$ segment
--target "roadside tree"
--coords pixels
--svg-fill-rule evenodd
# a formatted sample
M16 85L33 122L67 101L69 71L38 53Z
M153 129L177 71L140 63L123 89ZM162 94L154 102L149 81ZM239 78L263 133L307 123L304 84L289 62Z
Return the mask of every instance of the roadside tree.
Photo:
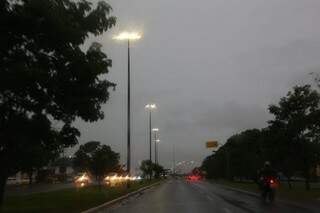
M79 150L75 153L74 162L74 166L79 170L77 171L87 172L94 176L100 185L103 179L108 173L113 172L117 172L119 168L119 161L120 155L112 150L109 146L100 143L96 141L92 141L80 146Z
M100 106L109 99L108 88L116 86L105 79L112 62L96 43L87 49L82 46L89 35L100 35L115 24L115 17L110 16L111 8L104 0L94 5L86 0L79 1L63 0L59 1L53 0L23 0L19 1L3 0L0 3L0 38L1 42L0 49L0 206L2 202L6 181L9 176L23 169L23 163L30 161L30 155L43 150L51 156L61 152L63 148L75 145L80 134L77 128L72 125L76 118L80 118L87 122L96 121L105 117Z
M150 180L153 174L153 165L152 161L148 160L144 160L141 162L140 169L142 171L143 175L143 177L149 177Z
M285 151L281 155L288 156L294 156L295 159L299 159L299 163L296 165L296 169L300 169L303 173L306 181L305 180L306 189L310 189L310 174L312 169L315 168L320 158L319 148L320 130L320 96L318 92L312 89L310 85L306 85L304 86L297 86L293 88L293 91L288 92L287 96L282 98L277 105L271 105L269 108L270 113L274 114L274 119L269 122L271 126L282 126L282 131L286 138L279 144L278 148ZM286 159L287 163L290 163L289 159ZM297 163L293 159L292 164Z

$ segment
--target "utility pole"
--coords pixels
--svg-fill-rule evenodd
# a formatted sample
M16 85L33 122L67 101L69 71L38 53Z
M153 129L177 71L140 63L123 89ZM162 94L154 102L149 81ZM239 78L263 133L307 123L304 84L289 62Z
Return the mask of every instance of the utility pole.
M129 38L127 42L128 46L128 84L127 89L128 94L127 95L127 172L130 177L131 173L131 139L131 127L130 129L131 123L131 114L130 107L131 103L130 94L130 56L130 40Z
M172 156L173 164L173 168L172 166L173 170L173 175L175 175L175 164L176 166L175 157L175 145L173 141L173 144Z

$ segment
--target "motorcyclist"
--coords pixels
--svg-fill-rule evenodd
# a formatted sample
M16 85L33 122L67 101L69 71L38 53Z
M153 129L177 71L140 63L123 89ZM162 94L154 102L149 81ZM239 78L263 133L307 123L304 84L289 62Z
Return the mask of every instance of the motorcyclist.
M262 193L262 197L265 199L266 196L268 191L270 190L270 186L271 185L267 184L267 180L273 180L273 184L277 184L277 174L276 170L272 168L270 162L268 161L267 160L264 164L263 168L258 171L258 182ZM272 199L271 197L272 201L274 197L274 190L272 190Z
M277 176L277 171L276 173L275 169L272 168L270 163L271 162L267 161L264 163L264 167L261 169L260 170L258 173L259 174L258 176L259 178L268 177L272 177L276 178Z

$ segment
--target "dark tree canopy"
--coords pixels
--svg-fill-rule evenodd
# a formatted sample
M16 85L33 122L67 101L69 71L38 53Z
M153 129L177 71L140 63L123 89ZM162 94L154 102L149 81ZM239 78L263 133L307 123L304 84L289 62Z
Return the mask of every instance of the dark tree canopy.
M278 171L288 178L289 187L290 185L290 178L296 173L302 173L306 181L306 187L308 190L311 171L320 163L320 145L319 141L320 127L320 96L318 92L312 89L308 84L304 86L297 86L284 97L280 99L278 104L269 106L270 113L274 115L274 119L269 122L269 126L261 130L254 129L241 132L230 137L224 145L213 154L205 159L202 164L202 169L206 171L209 178L231 178L229 179L239 178L254 179L254 175L258 169L262 166L264 161L271 161L273 167Z
M104 176L111 172L115 172L119 170L119 162L120 154L111 150L110 146L104 145L96 141L92 141L80 146L79 150L75 153L74 162L74 167L78 170L83 172L87 172L94 176L100 182Z
M148 160L144 160L141 162L140 169L142 172L143 177L149 177L151 179L152 176L154 176L154 178L158 178L163 175L164 175L166 171L165 170L163 166L159 164L153 163L152 161Z
M142 172L144 177L148 177L149 175L150 179L153 173L153 167L154 163L153 165L152 161L148 160L144 160L141 162L140 169Z
M153 166L154 176L156 178L158 178L165 174L165 169L163 168L164 167L158 164L154 164Z
M115 17L110 16L111 7L103 1L94 6L86 0L75 1L67 0L1 0L0 4L0 109L0 187L4 184L7 177L21 169L21 162L29 160L28 156L34 152L56 153L65 147L76 144L80 133L71 123L77 118L92 122L104 117L101 107L109 98L108 88L116 85L106 80L106 75L111 67L111 61L105 53L101 52L101 46L95 42L87 51L80 47L90 34L99 35L111 28L115 23Z
M216 152L212 155L207 157L202 164L202 169L206 171L208 176L211 178L216 177L221 177L230 179L239 178L243 178L254 179L256 175L256 171L261 167L263 159L262 160L261 149L259 142L259 139L261 135L261 131L257 129L250 129L252 130L247 130L235 135L231 136L223 146Z
M295 166L303 172L306 179L306 188L309 189L310 170L320 162L320 145L319 141L320 137L320 96L318 92L312 89L310 85L303 86L297 86L293 88L293 91L288 92L287 96L282 97L278 105L271 105L269 108L270 113L274 115L275 119L269 122L272 127L281 127L282 131L283 141L279 144L279 148L286 152L281 153L285 156L295 156L295 158L299 159L299 162L293 161L297 164ZM284 159L284 163L290 160L288 159Z

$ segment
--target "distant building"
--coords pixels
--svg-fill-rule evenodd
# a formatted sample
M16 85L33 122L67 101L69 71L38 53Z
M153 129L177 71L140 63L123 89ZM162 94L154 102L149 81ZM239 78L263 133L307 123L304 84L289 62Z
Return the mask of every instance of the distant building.
M11 176L7 179L7 185L24 184L29 183L29 178L27 174L20 172L16 173L15 175ZM33 177L34 180L36 176L36 175L34 172Z
M51 166L46 166L40 169L38 174L38 171L33 172L33 177L32 175L33 183L37 178L37 181L47 181L51 182L62 181L59 177L67 176L67 180L71 179L75 172L72 166L72 160L69 156L68 158L60 158L58 159L54 162L49 165ZM20 184L25 184L29 183L29 176L25 173L19 172L14 175L8 178L7 183L7 185Z

